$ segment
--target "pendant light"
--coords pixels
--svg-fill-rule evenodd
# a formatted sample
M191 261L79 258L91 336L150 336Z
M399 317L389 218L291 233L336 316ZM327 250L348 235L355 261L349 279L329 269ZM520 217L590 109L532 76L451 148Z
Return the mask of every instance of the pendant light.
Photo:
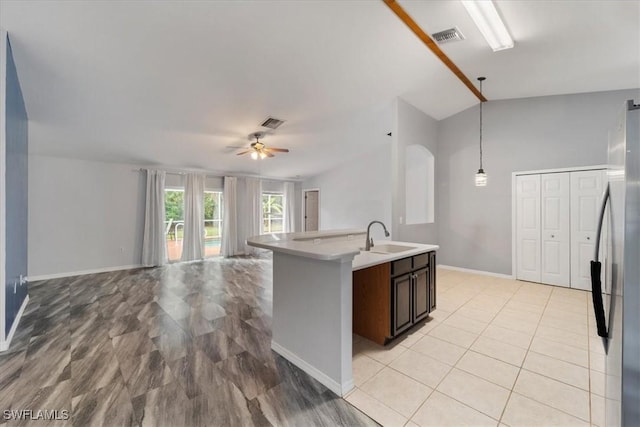
M479 146L480 162L480 166L478 171L475 175L475 185L478 187L483 187L487 185L487 174L483 171L482 154L483 154L482 149L483 125L483 117L482 113L483 109L483 103L481 100L479 108L480 113L479 116ZM486 77L478 77L477 80L479 81L480 93L482 95L482 84Z

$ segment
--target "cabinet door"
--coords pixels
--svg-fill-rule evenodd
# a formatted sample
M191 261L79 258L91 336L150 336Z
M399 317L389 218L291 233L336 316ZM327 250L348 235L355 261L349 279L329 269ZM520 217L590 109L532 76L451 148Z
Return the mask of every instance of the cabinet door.
M412 319L412 275L409 274L392 279L392 290L393 311L392 315L393 325L393 334L394 336L410 327L413 324Z
M413 273L414 291L413 295L414 299L413 305L414 311L413 309L414 316L413 321L415 322L427 317L429 313L429 272L430 268L423 268Z
M569 195L570 183L570 175L566 173L541 174L541 205L542 209L541 222L541 247L542 251L541 258L541 283L570 287L570 199Z
M516 177L516 239L517 279L537 282L541 282L540 242L541 232L540 209L540 175L524 175Z
M600 206L604 189L605 173L601 170L571 172L571 287L586 290L591 290L590 269L590 262L594 257L596 233Z
M429 267L430 265L429 274L430 272L429 279L429 312L435 311L436 307L436 252L429 252Z

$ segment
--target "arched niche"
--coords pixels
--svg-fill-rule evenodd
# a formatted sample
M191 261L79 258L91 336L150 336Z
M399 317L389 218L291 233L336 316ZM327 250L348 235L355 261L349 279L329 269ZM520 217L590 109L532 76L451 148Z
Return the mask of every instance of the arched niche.
M416 144L412 144L405 147L405 224L416 224L433 223L435 218L434 199L435 163L433 154L424 146Z

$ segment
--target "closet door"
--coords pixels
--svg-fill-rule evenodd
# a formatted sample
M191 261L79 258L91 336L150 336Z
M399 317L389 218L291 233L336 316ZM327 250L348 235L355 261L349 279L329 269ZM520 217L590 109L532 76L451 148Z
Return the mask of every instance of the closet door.
M568 173L541 174L541 250L541 283L570 287L570 178Z
M541 282L541 260L540 262L541 248L540 244L541 236L541 224L540 215L541 209L540 202L541 196L540 185L541 179L540 175L524 175L516 177L516 241L517 279L537 282Z
M590 261L594 258L595 243L598 219L598 209L600 205L604 188L605 174L603 170L571 172L571 287L586 290L591 290L590 269Z

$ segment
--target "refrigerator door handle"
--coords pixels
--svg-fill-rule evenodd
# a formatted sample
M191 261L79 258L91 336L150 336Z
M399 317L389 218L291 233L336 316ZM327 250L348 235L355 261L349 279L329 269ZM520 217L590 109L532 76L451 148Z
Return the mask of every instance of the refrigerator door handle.
M606 209L606 205L609 200L610 195L609 184L607 183L603 197L600 210L596 235L595 250L594 258L595 262L599 262L599 253L601 237L603 222Z
M609 186L607 183L601 206L597 229L594 259L591 263L590 267L592 290L592 298L596 320L597 332L600 337L608 338L608 333L606 323L602 294L601 273L601 263L599 260L599 253L601 236L603 223L607 202L610 196L609 190Z

